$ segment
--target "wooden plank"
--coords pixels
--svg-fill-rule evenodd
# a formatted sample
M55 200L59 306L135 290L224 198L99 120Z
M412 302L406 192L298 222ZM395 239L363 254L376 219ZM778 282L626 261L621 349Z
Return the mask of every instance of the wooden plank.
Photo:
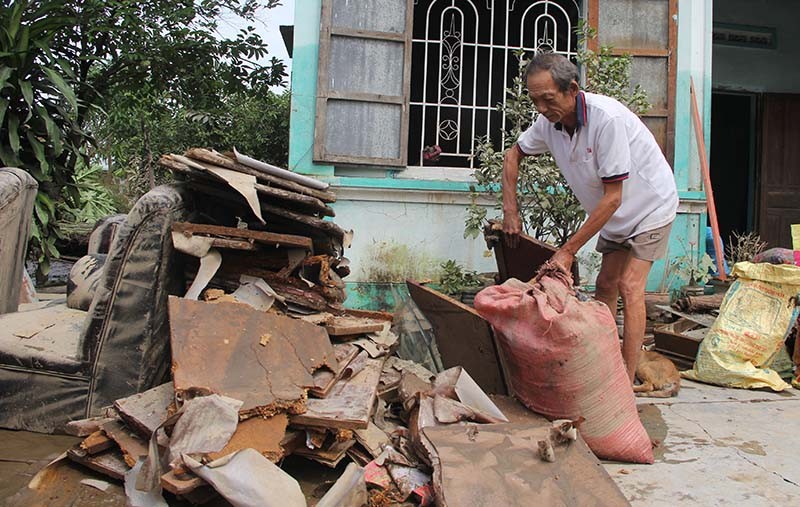
M173 469L161 476L160 482L163 489L175 495L184 496L208 485L203 479L191 474L177 475ZM208 494L212 494L211 490Z
M326 332L323 328L292 318L258 311L246 305L225 302L209 303L188 300L171 296L168 301L172 352L172 371L176 393L198 390L224 395L244 402L239 414L245 417L260 415L267 417L286 410L291 412L302 411L305 404L306 389L314 387L312 372L324 367L338 372L338 363Z
M335 217L335 212L321 200L315 197L283 189L257 183L253 186L261 196L284 201L289 205L309 209L324 216ZM213 169L228 169L210 163L185 157L174 155L166 155L167 159L175 162L182 163L192 170L197 169L190 164L194 164L205 169L207 175L217 179L217 176L213 174Z
M258 181L262 183L279 187L304 195L312 196L326 203L331 203L336 201L336 197L333 192L314 189L276 176L266 174L262 172L239 163L221 154L206 149L198 148L191 148L185 152L185 156L195 160L204 162L255 176Z
M117 480L123 480L125 474L129 469L124 460L121 451L117 449L110 450L94 455L88 453L77 445L66 452L70 460L102 474Z
M339 100L345 100L376 103L393 104L403 104L404 97L391 95L370 93L335 91L329 91L329 98Z
M365 30L332 26L330 32L333 35L356 38L362 38L378 40L384 40L400 42L405 42L407 36L403 33L397 32L389 32L369 30Z
M160 424L167 419L169 406L174 402L174 389L171 381L144 392L114 401L114 406L125 423L129 427L143 438L148 439Z
M364 368L352 378L344 382L337 383L325 399L309 399L306 405L307 409L305 413L292 416L290 420L292 425L328 428L351 429L367 429L371 417L377 395L377 388L385 358L367 359Z
M115 419L111 418L105 417L94 417L91 418L73 421L68 422L65 426L65 433L71 435L79 437L86 437L100 430L102 425Z
M334 316L331 322L324 325L330 336L341 336L356 335L382 331L386 325L386 321L376 321L372 319L345 315L343 316Z
M101 429L91 434L79 444L81 449L82 449L91 455L99 453L115 446L115 442L105 434Z
M472 308L445 295L412 281L408 281L407 285L412 298L432 326L444 368L462 366L485 392L493 394L506 394L508 391L502 365L501 353L489 323L485 320Z
M113 421L103 425L103 430L106 434L110 438L116 442L122 452L123 458L128 467L133 467L140 457L148 456L148 446L147 442L136 435L119 421Z
M172 227L172 231L193 235L195 234L247 240L251 240L261 244L278 247L293 248L302 248L308 250L312 250L312 240L304 236L285 234L280 234L271 232L237 228L205 224L199 224L184 222L175 222Z
M456 425L425 427L423 432L433 451L433 480L438 505L453 507L463 505L482 505L487 504L509 506L550 505L579 505L628 506L628 501L580 436L572 444L555 446L555 462L544 462L535 450L538 441L549 439L550 426L533 426L527 423L478 425L475 432L465 431L463 426Z
M612 47L611 54L615 56L629 55L633 56L650 57L666 57L670 56L670 49L646 48L630 48Z

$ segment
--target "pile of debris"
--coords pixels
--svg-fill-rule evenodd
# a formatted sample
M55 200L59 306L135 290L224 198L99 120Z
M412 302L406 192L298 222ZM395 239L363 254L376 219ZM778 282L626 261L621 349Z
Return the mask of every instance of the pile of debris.
M277 488L285 493L281 505L306 505L297 482L273 464L293 453L334 468L345 458L354 462L339 480L348 487L333 487L319 505L361 505L368 502L367 491L385 502L431 504L435 495L430 475L436 467L436 453L422 429L467 421L478 423L507 423L506 417L462 368L452 368L436 375L421 366L392 355L398 337L390 330L390 315L328 317L321 313L295 318L280 313L274 306L264 311L239 302L194 301L173 296L169 306L173 362L173 381L145 392L116 401L103 417L69 423L67 431L87 438L67 453L72 460L126 483L126 493L134 506L140 497L158 495L160 489L194 502L204 502L216 492L235 504L268 505Z
M506 397L490 398L480 386L489 386L491 392L506 392L499 367L483 364L484 354L471 363L476 381L459 365L435 374L418 363L397 357L404 326L387 313L344 309L344 278L350 272L344 254L353 234L332 223L334 195L320 182L234 153L226 155L203 149L189 149L185 155L166 155L160 161L208 199L214 215L199 213L196 220L173 224L171 232L175 249L184 254L188 288L184 297L171 296L168 303L171 353L171 381L142 393L118 400L100 417L68 423L67 432L86 438L66 453L71 460L124 483L129 506L166 505L163 493L200 504L220 495L233 505L307 505L299 483L280 466L290 454L333 468L349 461L341 476L316 505L325 506L389 505L410 502L420 505L460 505L469 499L508 497L509 503L560 497L568 504L580 503L589 485L613 505L627 502L568 420L552 424ZM580 484L566 478L580 469ZM505 414L512 409L519 413L510 421ZM477 469L477 460L493 456ZM249 208L253 216L238 216ZM218 210L231 202L228 212Z
M231 156L200 148L191 148L183 155L165 155L160 160L161 165L170 169L198 193L207 197L215 204L214 220L224 215L218 211L228 204L235 210L228 214L232 223L175 223L171 234L176 249L200 260L187 263L187 279L195 280L186 297L196 300L204 286L209 286L233 293L242 283L242 275L261 279L269 285L280 302L296 313L323 311L341 312L345 296L343 279L350 272L344 252L352 240L352 231L346 231L331 221L323 218L336 215L329 204L335 202L336 196L320 181L263 163L234 152ZM236 215L236 206L246 205L252 213L250 221Z

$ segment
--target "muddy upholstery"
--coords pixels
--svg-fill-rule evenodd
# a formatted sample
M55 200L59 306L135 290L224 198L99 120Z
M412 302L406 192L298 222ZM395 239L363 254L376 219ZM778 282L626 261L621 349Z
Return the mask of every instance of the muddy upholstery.
M16 311L19 299L20 288L22 281L27 240L29 236L34 206L38 185L34 178L22 169L4 167L0 169L0 314Z
M165 185L152 190L139 200L117 231L88 313L78 312L74 320L80 319L81 330L76 341L66 329L55 352L48 344L21 343L25 334L13 331L20 314L7 316L8 322L0 328L0 427L57 433L67 421L98 414L116 399L153 387L167 377L170 359L167 296L183 292L184 282L180 256L174 253L169 232L174 221L185 221L192 211L191 193L179 185ZM67 328L75 323L60 323Z

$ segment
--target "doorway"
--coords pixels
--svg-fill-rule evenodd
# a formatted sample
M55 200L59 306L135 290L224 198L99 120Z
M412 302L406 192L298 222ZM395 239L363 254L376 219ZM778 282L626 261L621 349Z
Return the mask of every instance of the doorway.
M758 96L753 93L738 93L715 90L712 94L710 171L721 236L726 246L734 231L741 234L753 231L756 227L757 191L756 166L757 162L757 124Z

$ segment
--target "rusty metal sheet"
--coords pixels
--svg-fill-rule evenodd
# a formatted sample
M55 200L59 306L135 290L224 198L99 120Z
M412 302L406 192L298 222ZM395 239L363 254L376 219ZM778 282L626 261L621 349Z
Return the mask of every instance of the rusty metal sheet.
M508 248L503 240L503 233L501 229L497 229L497 225L491 224L485 228L484 235L488 249L493 249L498 267L499 277L498 283L502 283L512 277L527 282L535 276L539 268L556 252L557 248L527 235L520 234L518 247L514 248ZM572 274L575 285L580 283L578 263L574 262L572 268Z
M293 426L304 426L351 429L367 429L375 403L379 381L385 358L368 358L363 369L349 380L338 382L325 399L309 399L307 403L307 410L304 414L293 415L290 420Z
M407 284L411 297L433 327L433 331L444 368L463 366L485 392L493 394L504 394L508 392L503 370L501 352L495 340L490 324L472 308L447 296L409 280Z
M234 303L208 303L170 297L169 306L174 385L177 394L195 391L216 393L245 402L239 412L244 418L255 415L270 416L285 410L295 413L304 411L306 390L314 387L313 373L320 368L327 368L338 373L339 366L326 331L322 328L296 319L257 311L246 305Z
M423 433L434 449L433 464L433 481L437 496L437 505L453 507L463 505L494 505L515 506L544 505L627 506L629 502L581 438L566 446L555 446L556 461L551 463L540 460L537 441L549 439L550 428L532 426L526 423L506 424L425 427Z
M168 418L168 410L174 399L174 389L172 381L143 392L114 401L114 406L126 425L142 437L148 439L160 424Z

